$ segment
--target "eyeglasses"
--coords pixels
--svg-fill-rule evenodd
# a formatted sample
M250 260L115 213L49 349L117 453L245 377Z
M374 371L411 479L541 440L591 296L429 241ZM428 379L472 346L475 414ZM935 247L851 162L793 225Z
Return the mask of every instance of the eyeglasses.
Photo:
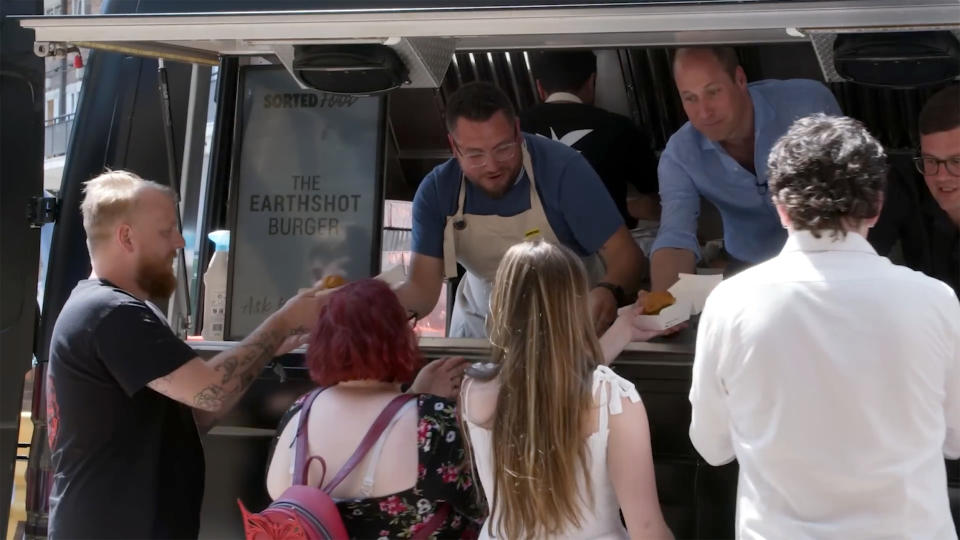
M484 166L488 163L490 156L495 161L501 163L507 162L515 158L520 144L517 140L503 143L497 146L491 152L481 151L476 151L464 152L460 147L457 141L453 139L454 146L463 159L465 165L471 168L479 168ZM515 131L514 138L518 135Z
M947 172L952 175L960 176L960 155L955 155L943 160L928 156L921 156L913 158L916 170L925 175L931 176L939 173L941 164L945 167Z

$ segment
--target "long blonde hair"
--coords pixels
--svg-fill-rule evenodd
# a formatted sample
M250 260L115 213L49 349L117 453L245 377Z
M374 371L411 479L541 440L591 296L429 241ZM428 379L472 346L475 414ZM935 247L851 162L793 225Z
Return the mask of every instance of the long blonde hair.
M492 528L505 538L558 534L568 527L580 527L583 502L592 502L588 464L588 451L583 434L585 416L592 406L591 392L592 372L602 361L602 354L588 311L586 273L580 259L567 248L540 241L530 241L511 247L499 265L491 298L489 328L493 362L497 367L500 386L492 432L493 474L493 499L490 503ZM578 479L582 474L588 492L580 493Z

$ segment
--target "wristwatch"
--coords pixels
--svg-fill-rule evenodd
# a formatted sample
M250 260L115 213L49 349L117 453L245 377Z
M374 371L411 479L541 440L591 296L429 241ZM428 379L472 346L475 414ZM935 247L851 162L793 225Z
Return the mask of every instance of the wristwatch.
M628 303L624 289L620 286L607 282L598 282L594 287L601 287L606 289L610 291L613 295L618 306L622 306Z

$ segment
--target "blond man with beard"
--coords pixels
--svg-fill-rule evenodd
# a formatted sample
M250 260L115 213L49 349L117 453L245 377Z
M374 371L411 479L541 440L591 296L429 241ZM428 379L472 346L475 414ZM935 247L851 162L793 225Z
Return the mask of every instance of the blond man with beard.
M110 171L88 182L81 208L93 270L90 279L79 282L59 315L52 337L47 386L47 402L54 476L50 502L49 538L195 538L198 533L204 474L204 457L199 435L239 399L269 359L298 345L316 322L323 298L307 292L293 298L235 347L205 362L170 330L163 316L147 299L167 299L177 286L171 267L177 251L185 244L177 226L176 195L168 188L124 171Z

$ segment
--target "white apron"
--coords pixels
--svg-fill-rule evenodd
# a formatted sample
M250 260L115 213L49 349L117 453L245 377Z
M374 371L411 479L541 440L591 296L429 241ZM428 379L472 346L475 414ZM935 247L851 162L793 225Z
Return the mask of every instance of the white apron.
M487 338L486 319L489 309L489 301L496 272L502 258L510 247L525 240L539 237L548 242L559 245L559 241L548 221L538 194L530 156L524 143L521 148L523 165L530 183L530 209L513 216L464 214L466 179L461 175L458 206L455 215L447 217L444 232L444 271L447 280L457 276L457 262L464 266L466 273L457 288L448 337ZM598 280L603 273L598 256L592 256L585 260L592 281Z

